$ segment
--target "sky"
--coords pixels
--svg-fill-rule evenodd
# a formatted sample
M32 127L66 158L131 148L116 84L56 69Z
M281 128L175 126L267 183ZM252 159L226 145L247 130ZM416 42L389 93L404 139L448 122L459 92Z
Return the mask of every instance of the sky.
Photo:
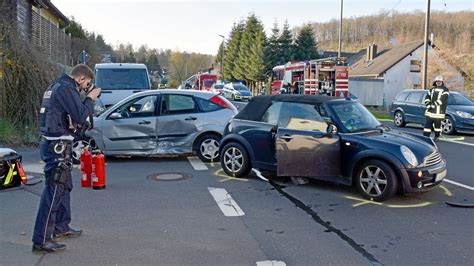
M52 0L53 4L67 16L73 16L86 30L95 32L103 35L107 43L115 46L119 43L131 43L136 50L140 45L145 44L150 48L175 49L182 51L216 54L222 39L219 35L228 36L233 23L245 18L250 13L256 14L262 21L268 34L276 20L281 26L286 19L292 28L308 22L323 22L340 18L340 0L289 1L239 0L198 0L194 1L188 0L114 0ZM343 11L343 17L355 17L380 13L382 9L403 12L409 12L417 10L426 11L426 0L344 0ZM449 11L474 10L474 0L431 0L431 10Z

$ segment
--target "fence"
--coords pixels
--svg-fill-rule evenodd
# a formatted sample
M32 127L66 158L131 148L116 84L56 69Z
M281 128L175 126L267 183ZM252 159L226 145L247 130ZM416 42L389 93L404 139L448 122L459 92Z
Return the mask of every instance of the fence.
M33 10L32 12L31 25L31 41L37 48L39 52L54 62L68 66L72 65L71 44L71 37L65 33L65 32Z

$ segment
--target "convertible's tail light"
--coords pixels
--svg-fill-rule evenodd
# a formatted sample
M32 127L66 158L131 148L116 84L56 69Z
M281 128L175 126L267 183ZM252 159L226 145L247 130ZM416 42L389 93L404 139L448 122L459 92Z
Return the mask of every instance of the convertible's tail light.
M210 103L211 102L218 105L228 109L233 109L228 101L221 96L219 95L215 95L210 99Z

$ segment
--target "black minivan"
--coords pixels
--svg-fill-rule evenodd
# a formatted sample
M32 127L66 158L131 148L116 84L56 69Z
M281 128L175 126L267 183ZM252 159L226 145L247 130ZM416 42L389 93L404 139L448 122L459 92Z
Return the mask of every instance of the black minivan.
M391 115L394 119L394 124L398 127L402 127L406 125L406 123L414 123L424 125L425 121L425 112L426 108L423 102L428 90L405 90L396 96L396 97L390 108ZM474 133L474 103L459 93L455 92L450 92L448 99L448 104L445 118L442 122L442 132L445 134L452 134L457 131L462 132Z

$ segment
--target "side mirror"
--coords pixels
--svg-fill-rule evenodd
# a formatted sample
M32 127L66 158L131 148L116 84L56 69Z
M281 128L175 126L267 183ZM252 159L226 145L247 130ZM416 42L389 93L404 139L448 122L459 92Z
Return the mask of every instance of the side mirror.
M114 120L123 118L121 114L117 112L112 113L109 117L109 119Z
M330 134L333 135L337 133L338 132L337 128L334 124L330 124L327 128L326 132L328 133L326 134Z

